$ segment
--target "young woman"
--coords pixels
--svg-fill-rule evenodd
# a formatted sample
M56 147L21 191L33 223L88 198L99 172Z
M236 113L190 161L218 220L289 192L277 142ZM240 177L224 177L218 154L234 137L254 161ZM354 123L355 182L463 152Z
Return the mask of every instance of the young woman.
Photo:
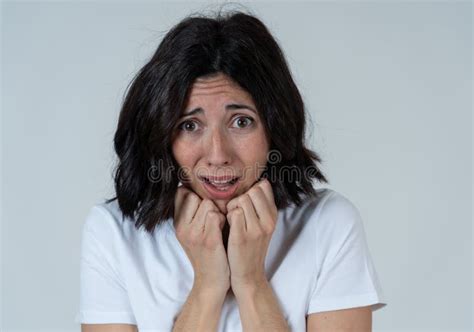
M346 197L328 188L314 189L313 180L329 183L318 167L319 156L305 147L305 111L303 102L280 48L263 23L255 17L241 12L233 12L212 17L194 16L186 18L169 31L150 60L139 72L130 86L122 108L114 142L119 161L115 175L116 197L93 207L84 225L82 241L80 310L76 318L83 331L258 331L290 330L295 331L371 331L372 311L384 306L382 291L367 245L362 221L358 210Z

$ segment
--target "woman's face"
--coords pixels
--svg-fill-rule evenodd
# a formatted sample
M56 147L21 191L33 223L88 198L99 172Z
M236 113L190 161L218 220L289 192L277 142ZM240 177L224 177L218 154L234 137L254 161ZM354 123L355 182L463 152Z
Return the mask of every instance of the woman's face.
M251 95L241 88L226 75L220 73L208 78L198 78L193 84L187 104L181 117L178 121L173 139L172 148L173 155L181 168L186 178L183 182L202 198L211 199L223 213L227 213L225 204L233 198L240 195L246 191L258 180L266 165L266 161L269 145L262 121L259 116Z

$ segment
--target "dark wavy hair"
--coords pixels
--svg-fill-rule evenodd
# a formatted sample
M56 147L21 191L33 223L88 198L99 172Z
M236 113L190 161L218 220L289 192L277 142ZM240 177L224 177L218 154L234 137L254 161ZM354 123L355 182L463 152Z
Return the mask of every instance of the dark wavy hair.
M119 160L113 172L116 196L106 201L117 200L123 216L132 218L137 229L143 226L151 234L155 226L174 216L174 200L179 182L179 166L171 153L171 144L175 127L185 106L192 85L196 78L222 73L228 76L252 96L265 128L270 144L270 151L278 151L278 157L263 172L272 185L277 208L281 209L293 203L298 207L307 196L317 196L312 184L314 179L324 183L329 183L316 164L322 162L318 154L305 147L305 106L293 79L283 53L276 41L263 23L253 15L238 10L225 13L219 12L212 17L199 14L189 15L167 32L151 59L142 67L130 83L122 106L114 139L114 148ZM297 170L304 175L297 181L275 177L284 168ZM151 180L150 171L171 176Z

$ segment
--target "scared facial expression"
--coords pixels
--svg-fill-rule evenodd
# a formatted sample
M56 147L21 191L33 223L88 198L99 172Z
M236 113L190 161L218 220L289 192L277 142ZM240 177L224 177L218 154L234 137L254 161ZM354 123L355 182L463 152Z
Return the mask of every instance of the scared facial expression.
M222 213L226 213L226 204L233 198L240 195L246 191L258 180L266 165L269 144L262 121L259 116L255 105L252 96L226 75L219 73L209 77L196 79L191 89L189 98L175 130L172 146L172 151L175 159L179 165L185 178L183 184L189 187L202 198L212 199Z

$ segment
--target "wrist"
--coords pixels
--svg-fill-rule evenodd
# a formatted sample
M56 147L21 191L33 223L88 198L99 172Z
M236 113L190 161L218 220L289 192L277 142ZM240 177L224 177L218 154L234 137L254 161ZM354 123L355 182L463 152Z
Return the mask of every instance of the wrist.
M243 280L241 279L231 279L231 284L232 290L236 297L241 296L246 296L251 295L257 292L258 290L268 286L269 284L268 280L264 277L259 277L261 278Z
M225 298L227 292L230 287L230 284L229 287L213 286L197 281L195 281L192 288L192 291L200 297L200 298L212 300L213 299L219 300Z

